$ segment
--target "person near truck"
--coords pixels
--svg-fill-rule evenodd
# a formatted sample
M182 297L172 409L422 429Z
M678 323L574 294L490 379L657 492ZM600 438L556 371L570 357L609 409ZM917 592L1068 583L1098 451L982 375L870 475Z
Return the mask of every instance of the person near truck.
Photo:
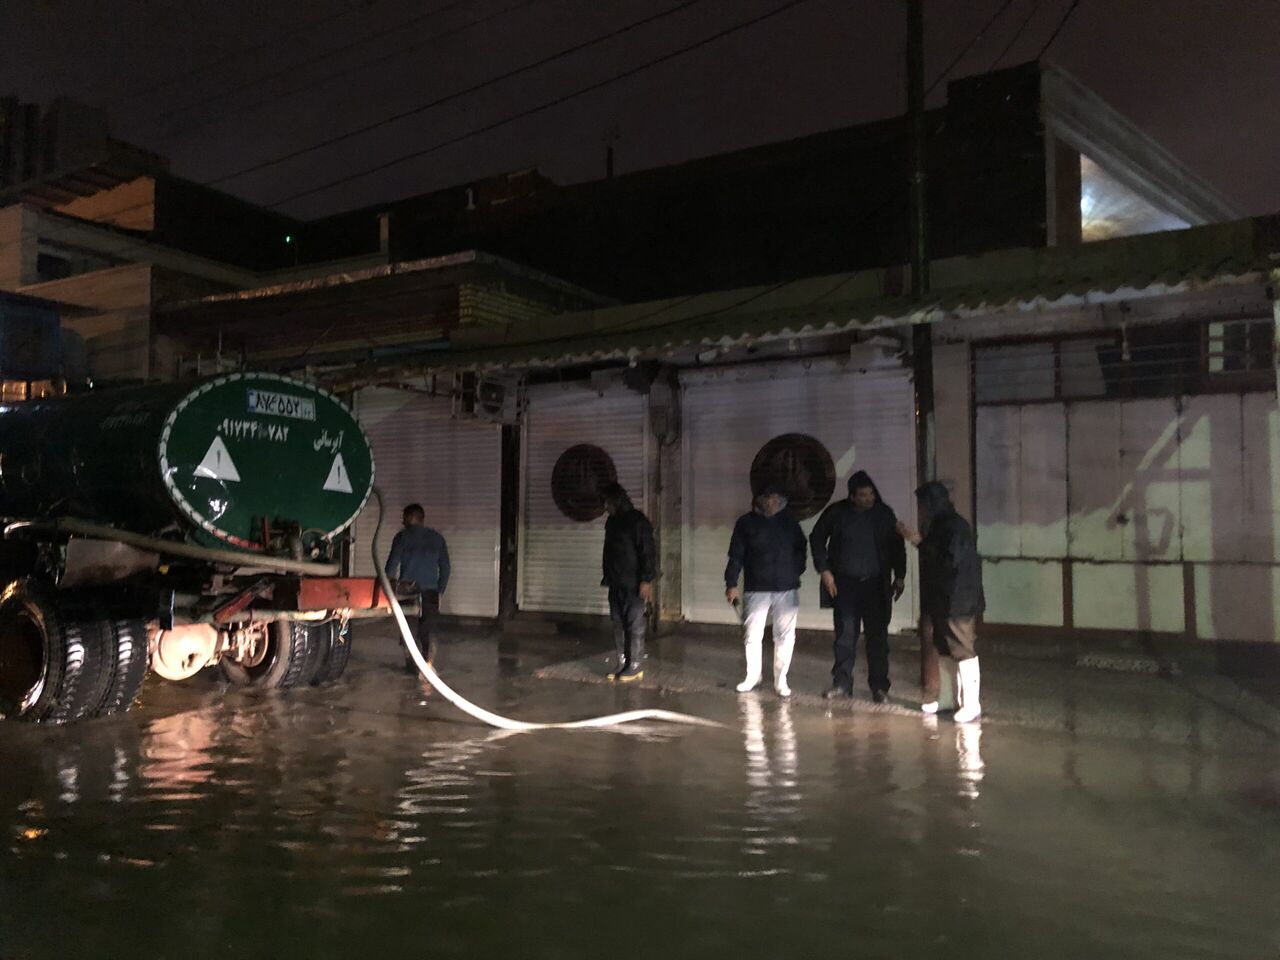
M642 679L647 606L652 600L653 583L657 575L657 557L652 525L646 516L633 505L624 488L614 482L605 486L601 492L607 514L602 560L603 575L602 586L608 587L608 599L615 640L617 658L615 670L608 674L608 680L624 683Z
M869 683L874 702L885 702L890 687L888 649L888 627L893 602L903 595L906 565L905 545L893 510L883 502L871 477L864 471L858 471L848 480L848 498L826 507L809 537L814 564L821 577L821 607L833 609L835 638L831 687L824 694L824 699L851 698L859 625L864 629Z
M436 530L425 525L425 511L421 504L411 503L403 510L403 526L393 539L385 569L386 574L396 587L398 594L417 593L421 606L416 632L417 646L425 659L431 663L434 653L430 640L439 614L440 600L447 588L450 575L450 563L446 538ZM418 669L406 650L405 667L408 672L417 673Z
M931 622L933 642L939 654L939 697L922 705L922 712L930 714L955 709L954 720L958 723L972 722L981 716L979 660L976 649L976 623L985 606L981 565L972 528L956 511L946 487L941 482L931 481L915 490L922 534L900 522L900 534L919 548L922 614Z
M754 500L754 509L738 518L731 536L725 573L726 599L735 606L742 605L746 670L744 680L735 687L739 693L751 692L761 681L765 623L771 620L773 628L773 682L776 693L783 698L791 696L787 676L793 652L799 607L800 580L806 565L806 540L799 524L787 511L787 499L781 486L767 485ZM739 587L739 577L744 578L744 588Z

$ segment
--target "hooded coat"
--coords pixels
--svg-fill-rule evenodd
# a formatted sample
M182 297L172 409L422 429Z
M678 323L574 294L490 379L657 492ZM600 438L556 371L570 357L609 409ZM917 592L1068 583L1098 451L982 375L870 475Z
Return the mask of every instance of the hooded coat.
M922 611L928 615L951 618L966 618L980 615L985 608L981 563L976 547L976 540L970 524L956 512L945 486L935 481L924 484L915 492L923 517L928 517L927 530L919 546Z
M895 579L905 578L906 570L905 542L896 529L897 519L893 510L882 500L877 487L865 471L858 471L849 480L849 491L869 485L875 494L875 503L869 510L874 529L874 536L886 597L886 611L892 608L892 586ZM839 577L845 570L842 548L846 529L858 512L851 500L843 499L828 506L822 513L809 538L815 569L820 573L830 570ZM833 607L833 601L824 587L820 587L820 606L826 608Z
M657 576L657 553L652 525L646 516L634 506L621 488L615 487L608 493L616 500L616 510L607 518L602 555L602 585L621 589L634 595L641 583L654 581Z

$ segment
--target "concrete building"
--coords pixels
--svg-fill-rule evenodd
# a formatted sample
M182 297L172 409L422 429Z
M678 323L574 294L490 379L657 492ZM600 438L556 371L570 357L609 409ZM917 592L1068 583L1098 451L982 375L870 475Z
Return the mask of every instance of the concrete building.
M909 123L897 117L583 184L558 185L531 169L325 219L314 225L321 247L324 235L374 234L377 215L390 218L392 255L398 260L445 255L464 249L483 249L626 302L824 275L908 261ZM939 258L1017 247L1044 247L1234 219L1242 215L1221 195L1069 74L1050 65L1029 64L950 82L945 104L926 113L929 249Z
M312 368L312 374L352 396L372 436L390 503L420 500L466 560L448 613L478 616L517 611L561 617L604 613L597 568L602 529L599 482L615 478L629 488L659 528L663 564L658 603L664 619L730 624L720 579L729 529L765 477L787 482L806 527L855 469L868 469L901 514L913 512L915 425L908 345L913 324L932 327L937 411L937 470L978 528L989 594L988 629L1010 628L1020 635L1089 631L1132 638L1271 641L1280 615L1280 423L1275 396L1275 289L1280 219L1263 218L1052 249L1021 249L933 262L934 292L920 302L889 292L902 268L886 268L456 329L438 352ZM245 301L235 296L173 309L162 322L178 326ZM357 528L356 570L368 571L371 516ZM810 571L803 625L823 627ZM914 581L894 620L901 629L914 622Z
M42 114L36 106L0 98L0 290L47 300L62 307L65 378L103 381L166 379L234 367L244 362L245 352L233 329L221 329L206 342L200 328L166 333L154 321L166 305L222 294L328 285L335 276L354 282L348 291L366 291L363 281L416 272L416 265L391 265L385 220L372 219L369 232L309 230L307 224L170 174L164 159L110 138L102 112L60 100ZM367 313L354 339L346 332L354 315L326 319L334 339L314 344L330 354L334 343L361 343L360 357L369 358L408 342L432 341L440 330L472 322L513 322L533 309L566 309L604 302L600 297L562 296L568 285L557 282L540 308L536 290L525 303L515 295L485 298L486 285L503 286L498 259L481 257L469 275L463 258L452 258L458 283L451 305L436 300L401 309L415 291L402 289L381 313L395 321L386 342L371 344ZM253 359L289 366L306 359L305 345L291 351L309 333L294 325L274 341L277 352Z

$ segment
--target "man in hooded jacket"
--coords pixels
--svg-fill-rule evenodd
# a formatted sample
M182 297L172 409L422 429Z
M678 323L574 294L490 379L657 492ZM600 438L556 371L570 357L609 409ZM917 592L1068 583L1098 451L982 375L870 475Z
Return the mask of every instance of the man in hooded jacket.
M775 691L784 698L792 694L786 679L794 648L799 605L800 580L806 566L806 540L798 522L786 511L787 499L781 486L768 485L755 498L754 509L738 518L731 536L725 573L726 597L731 604L744 606L743 628L746 668L744 680L735 688L741 693L751 692L761 681L763 636L766 621L772 620L774 653L773 678ZM739 577L745 578L745 594L739 587Z
M602 557L602 585L608 587L608 597L617 653L617 667L607 677L612 681L624 683L641 680L643 673L646 610L653 597L652 587L657 575L657 556L652 525L646 516L634 506L623 487L613 482L601 491L608 516L606 523Z
M961 723L974 721L981 715L979 662L976 650L976 621L985 608L981 565L972 528L956 511L945 486L932 480L915 490L923 536L904 524L898 524L899 532L920 549L921 612L932 624L932 638L939 655L939 698L922 705L922 711L928 715L955 708L954 721Z
M874 483L866 471L857 471L848 481L849 498L826 507L809 537L814 563L821 577L821 606L832 607L835 633L832 687L823 696L828 699L851 696L859 623L865 632L869 683L875 703L884 702L889 689L888 628L893 601L902 596L906 567L905 547L893 510L882 500Z

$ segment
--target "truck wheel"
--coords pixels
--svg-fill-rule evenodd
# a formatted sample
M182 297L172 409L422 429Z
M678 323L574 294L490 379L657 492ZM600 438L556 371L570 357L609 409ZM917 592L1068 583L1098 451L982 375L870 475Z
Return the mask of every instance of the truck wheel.
M320 638L320 660L312 681L312 685L320 685L337 681L343 674L349 660L351 645L351 632L349 627L344 633L337 622L331 621L313 628Z
M233 684L271 689L284 689L307 684L315 670L318 648L314 632L307 623L292 621L277 621L271 625L265 654L259 664L247 666L227 660L222 661L223 672Z
M66 723L92 715L102 701L111 677L110 635L101 621L64 620L58 600L51 591L28 579L11 584L0 597L0 712L6 717L36 722Z
M109 648L111 672L109 680L95 715L102 716L127 711L133 703L141 689L148 671L148 644L146 622L139 620L123 620L109 624L110 641Z

